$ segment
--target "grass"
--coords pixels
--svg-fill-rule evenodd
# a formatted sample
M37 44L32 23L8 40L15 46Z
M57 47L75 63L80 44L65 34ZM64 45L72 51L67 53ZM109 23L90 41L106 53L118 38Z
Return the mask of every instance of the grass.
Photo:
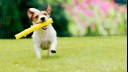
M0 72L126 72L127 70L126 66L127 60L126 58L127 54L126 43L126 36L114 36L110 37L66 37L58 38L57 53L51 56L52 57L47 57L46 52L47 51L42 51L42 54L43 56L41 60L36 59L35 56L35 52L34 54L32 39L22 39L18 40L8 39L1 39L0 42Z

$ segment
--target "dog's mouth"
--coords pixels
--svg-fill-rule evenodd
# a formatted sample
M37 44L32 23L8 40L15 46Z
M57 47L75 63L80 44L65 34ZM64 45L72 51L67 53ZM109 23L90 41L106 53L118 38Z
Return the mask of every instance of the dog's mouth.
M42 29L45 30L47 29L47 26L43 26ZM46 21L42 21L42 23L44 22Z
M47 29L47 26L43 26L42 29L45 30ZM41 21L43 22L39 22L42 23L46 21ZM39 23L38 22L38 24L39 24Z
M47 26L42 27L43 30L46 30L47 28Z

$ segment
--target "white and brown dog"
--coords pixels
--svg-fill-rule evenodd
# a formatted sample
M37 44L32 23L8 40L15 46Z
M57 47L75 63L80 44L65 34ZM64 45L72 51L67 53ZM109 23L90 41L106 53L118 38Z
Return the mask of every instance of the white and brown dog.
M34 43L34 47L36 54L37 58L39 58L40 60L41 56L41 50L39 49L48 50L48 56L52 55L50 54L52 53L56 53L55 47L56 49L57 39L56 32L52 26L50 23L50 25L43 27L41 27L43 28L35 31L34 32L32 36ZM51 7L49 4L46 9L44 11L40 11L40 10L34 8L30 8L27 12L29 18L32 20L33 24L34 25L45 21L50 18L51 11Z

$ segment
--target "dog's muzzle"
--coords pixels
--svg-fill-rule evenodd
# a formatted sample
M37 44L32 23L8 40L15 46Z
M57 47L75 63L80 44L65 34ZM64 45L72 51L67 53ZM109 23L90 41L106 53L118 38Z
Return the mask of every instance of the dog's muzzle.
M42 27L43 30L46 30L47 28L47 26Z

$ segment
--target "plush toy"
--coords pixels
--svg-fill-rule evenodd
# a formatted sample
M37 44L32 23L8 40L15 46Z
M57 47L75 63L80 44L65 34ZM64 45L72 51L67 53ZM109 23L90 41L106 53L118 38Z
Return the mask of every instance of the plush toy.
M32 32L41 28L44 26L48 25L53 23L53 21L51 17L50 19L49 19L46 21L45 22L34 25L27 29L26 29L23 31L15 35L16 39L20 39L21 37L25 37Z

